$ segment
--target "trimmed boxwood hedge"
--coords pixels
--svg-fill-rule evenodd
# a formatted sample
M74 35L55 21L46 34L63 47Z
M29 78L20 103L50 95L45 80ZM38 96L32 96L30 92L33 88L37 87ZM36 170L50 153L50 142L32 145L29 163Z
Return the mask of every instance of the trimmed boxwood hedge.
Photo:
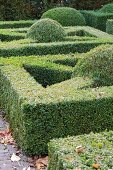
M44 18L49 18L57 21L63 26L72 26L83 25L87 24L85 22L85 18L83 16L80 12L73 8L67 7L57 7L59 8L54 8L49 10L44 13L43 14L41 18L43 19Z
M13 28L18 28L29 27L37 21L35 20L25 20L27 21L23 20L19 20L21 21L0 21L0 29Z
M10 29L0 29L0 37L1 41L9 41L23 39L25 38L25 33L20 32L16 32L16 30L13 31L13 28L12 30Z
M29 38L30 38L37 41L38 42L49 42L62 41L66 35L64 28L56 21L48 18L46 19L41 19L39 20L30 27L27 33L26 37Z
M113 13L113 3L109 3L111 4L107 4L102 7L99 11L103 13Z
M110 34L113 34L113 18L112 20L108 20L106 24L106 32Z
M77 26L75 27L63 27L67 35L67 36L63 38L63 41L81 41L94 40L96 38L113 38L108 34L99 30L97 30L91 27L85 26ZM0 29L0 34L2 42L3 41L9 41L13 40L24 39L26 36L26 34L28 30L28 28L16 28L12 29Z
M44 62L48 62L46 61L58 64L66 65L69 66L74 67L78 61L82 56L82 54L76 53L75 54L71 54L63 55L64 54L60 55L62 54L57 55L53 55L37 56L26 56L14 57L16 56L10 57L6 57L8 58L1 57L0 62L0 64L4 65L8 65L13 64L13 65L22 67L24 63L25 64L30 64L34 63L35 66L38 62L39 65L42 61L46 64L45 65L47 64ZM62 68L62 66L59 67ZM66 68L65 66L64 68Z
M21 39L16 41L6 42L1 42L0 47L0 56L5 56L3 57L10 56L16 56L27 55L25 56L34 55L40 55L55 54L59 54L59 53L63 54L67 54L76 52L80 52L80 53L89 51L91 49L101 44L107 44L105 43L113 44L113 36L103 32L90 27L83 27L83 28L79 26L80 27L65 27L66 33L69 35L76 35L77 31L78 32L80 33L81 31L87 35L94 36L92 37L73 36L68 37L68 35L62 42L44 43L37 43L36 41L28 39ZM7 39L11 39L11 35L22 35L23 37L27 28L25 29L13 29L11 34L10 36L10 31L6 34L7 30L4 29L4 31L2 35L4 40L5 40L4 34L8 35ZM1 32L3 31L2 29Z
M73 42L73 41L66 42L62 42L44 43L30 43L30 42L23 44L25 43L20 42L18 45L19 41L15 42L17 41L6 43L2 43L0 46L0 56L3 57L18 56L27 55L25 56L34 55L39 55L56 54L66 54L73 53L77 52L82 53L86 52L95 47L99 45L108 43L109 44L113 44L113 40L107 39L98 39L94 41L77 41Z
M72 36L72 37L76 35L76 37L77 35L79 39L80 37L82 41L82 38L87 38L88 40L88 37L90 41L90 39L99 38L104 38L108 39L113 38L113 36L109 35L109 34L97 29L93 28L89 26L78 26L74 27L64 27L66 31L68 36Z
M91 133L88 135L83 135L74 137L70 137L62 139L55 139L53 140L48 144L49 148L49 163L48 170L56 170L54 169L61 170L67 170L88 169L86 170L101 169L103 170L108 169L112 169L113 165L113 153L112 155L113 149L113 131L109 131L109 132L98 133L94 134L95 133ZM81 148L82 152L78 154L77 152L77 148ZM95 169L94 167L95 164Z
M10 121L11 126L13 129L15 138L18 144L28 155L43 154L47 153L47 144L50 139L61 137L64 137L68 135L76 135L84 133L89 133L90 131L94 131L98 132L107 129L113 129L113 118L112 114L113 106L113 86L97 88L88 88L84 89L78 88L78 80L77 83L77 89L76 87L76 83L73 83L73 87L69 88L70 90L65 86L65 90L55 90L56 88L55 86L53 90L50 88L45 89L35 82L35 81L26 71L21 68L16 67L12 66L0 66L0 84L1 82L0 91L0 102L2 106L5 110ZM73 81L77 81L74 78ZM68 87L69 82L66 86Z
M24 68L32 75L30 76L33 76L38 83L42 84L42 86L46 87L47 85L51 85L59 82L64 81L71 78L71 77L73 70L71 67L65 66L64 66L57 64L45 61L38 61L37 64L32 62L33 63L28 64L24 64Z
M81 12L84 16L86 20L86 25L99 29L103 31L106 31L106 23L107 19L113 19L113 13L103 13L96 11L97 12L93 11L89 11L83 10Z
M82 58L77 64L74 69L73 77L75 76L88 77L93 79L94 81L94 86L106 86L113 85L113 45L104 45L99 47L98 47L85 54Z

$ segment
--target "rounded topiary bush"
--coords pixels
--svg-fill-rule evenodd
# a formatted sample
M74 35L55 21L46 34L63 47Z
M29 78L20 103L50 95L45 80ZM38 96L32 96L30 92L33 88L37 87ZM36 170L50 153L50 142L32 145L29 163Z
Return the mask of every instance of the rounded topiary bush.
M74 69L74 71L72 77L80 76L92 78L95 86L100 86L113 85L113 45L103 45L105 46L100 46L96 48L85 54L83 58L78 62Z
M85 19L81 13L75 9L74 8L66 7L57 7L59 8L54 8L49 10L44 13L43 14L41 18L50 18L57 21L63 26L73 26L80 25L78 26L84 25L86 24Z
M105 13L113 13L113 3L109 3L111 4L104 5L99 11Z
M64 39L65 35L65 31L64 29L58 22L51 19L41 19L39 20L31 26L27 33L27 36L25 37L30 38L34 40L37 40L39 42L51 42L60 41Z

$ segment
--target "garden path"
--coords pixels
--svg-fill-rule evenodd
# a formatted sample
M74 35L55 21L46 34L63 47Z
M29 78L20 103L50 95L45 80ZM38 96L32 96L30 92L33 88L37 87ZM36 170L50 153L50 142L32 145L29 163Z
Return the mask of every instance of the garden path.
M19 150L17 148L15 144L7 144L9 143L5 144L3 142L3 144L0 142L0 170L35 170L34 165L34 163L31 158L27 157ZM4 114L1 110L0 113L0 141L1 141L3 137L2 134L2 132L6 131L9 126L9 125L5 120L3 117ZM20 160L18 161L14 161L14 163L11 159L11 158L13 154L13 153L18 156L19 156ZM42 169L45 170L47 169Z

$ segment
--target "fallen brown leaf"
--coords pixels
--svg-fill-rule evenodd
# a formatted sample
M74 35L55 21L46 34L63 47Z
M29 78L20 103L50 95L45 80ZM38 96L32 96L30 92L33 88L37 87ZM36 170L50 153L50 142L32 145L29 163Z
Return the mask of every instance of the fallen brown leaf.
M39 158L36 162L35 166L36 170L41 170L41 168L47 167L48 163L48 156L47 156L43 158Z
M98 169L100 168L100 164L96 163L95 162L92 166L93 168Z
M76 147L76 151L79 155L79 153L83 153L85 148L81 145Z

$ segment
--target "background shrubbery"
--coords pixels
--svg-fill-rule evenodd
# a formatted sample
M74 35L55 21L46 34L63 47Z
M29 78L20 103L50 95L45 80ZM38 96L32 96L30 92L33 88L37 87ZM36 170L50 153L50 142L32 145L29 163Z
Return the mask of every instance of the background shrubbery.
M98 9L102 7L102 5L113 2L113 0L86 0L88 1L84 0L63 0L61 4L61 0L28 0L30 1L24 0L0 0L0 20L14 20L27 19L40 18L41 14L42 16L43 11L47 10L50 8L57 6L68 6L73 7L77 9L94 9Z
M111 4L107 4L102 7L99 11L105 13L113 13L113 3L109 3Z
M13 20L28 19L39 18L41 15L44 8L44 4L42 0L28 0L30 1L24 0L0 0L0 20Z
M83 9L87 10L98 9L102 7L103 5L113 2L112 0L94 0L96 1L92 0L61 0L63 1L59 0L46 0L47 4L46 2L47 8L50 7L52 7L60 5L64 6L62 5L73 7L77 9Z
M42 18L50 18L57 21L63 26L74 26L78 25L82 26L80 25L85 25L85 19L81 13L75 9L67 7L62 7L58 8L54 8L50 10L49 10L42 15Z

